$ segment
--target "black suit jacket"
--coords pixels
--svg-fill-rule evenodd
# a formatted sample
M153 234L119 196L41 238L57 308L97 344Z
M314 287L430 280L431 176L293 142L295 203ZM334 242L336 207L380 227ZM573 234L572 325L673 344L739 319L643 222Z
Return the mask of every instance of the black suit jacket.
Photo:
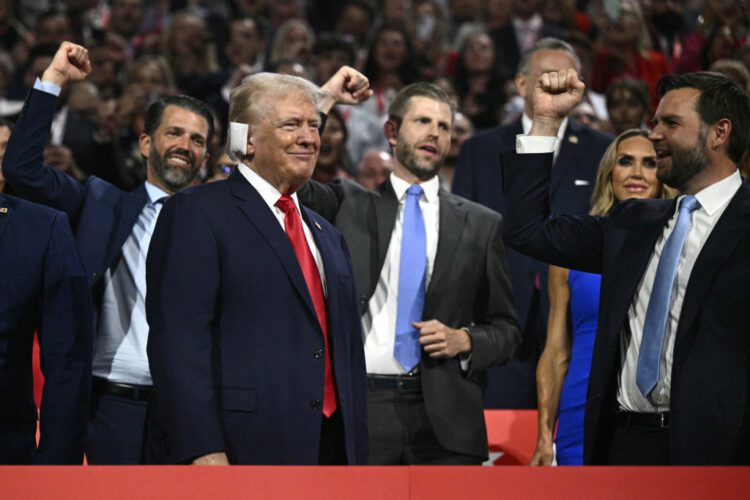
M545 344L548 308L547 285L548 265L509 249L508 260L517 309L517 315L523 334L523 343L516 358L508 365L490 370L486 402L489 408L536 408L535 368ZM570 120L551 177L549 192L552 213L584 214L589 212L591 198L600 159L612 139L610 135L596 131ZM503 195L502 153L515 151L516 136L522 133L521 119L513 123L479 133L467 140L461 148L452 189L454 193L484 205L502 214L508 211L508 197Z
M420 364L424 402L430 422L440 443L450 451L487 458L487 438L483 412L483 389L486 371L489 366L507 361L519 343L520 335L515 317L502 240L502 222L500 216L478 205L442 190L439 194L440 206L438 246L423 313L424 320L436 319L453 328L468 327L471 333L473 348L469 371L464 373L457 358L437 360L423 354ZM351 182L342 181L327 186L310 181L300 193L303 199L327 218L343 233L352 252L353 267L360 296L359 305L361 315L366 312L368 303L374 292L385 260L398 211L398 201L389 180L374 191L368 191Z
M65 215L57 211L0 193L0 288L2 295L0 302L0 464L82 464L90 395L92 336L91 303L87 280ZM42 371L45 379L40 415L41 442L36 446L37 409L34 401L32 369L32 347L35 330L39 336Z
M490 32L490 36L493 41L496 50L503 54L503 60L506 68L511 76L516 74L522 53L519 47L512 21L509 21L500 27ZM544 23L540 31L539 39L546 37L559 37L562 33L560 29L555 26Z
M672 464L750 464L750 334L750 308L746 307L750 289L750 186L743 184L717 222L696 261L686 290L675 340L671 378L670 411L670 450ZM546 185L549 181L551 155L509 155L504 159L505 191L511 205L507 215L507 238L511 245L532 256L562 267L602 274L600 309L587 398L584 434L584 463L604 463L610 438L620 363L620 334L628 319L627 314L658 237L675 210L675 200L632 200L618 204L608 217L574 216L549 216Z

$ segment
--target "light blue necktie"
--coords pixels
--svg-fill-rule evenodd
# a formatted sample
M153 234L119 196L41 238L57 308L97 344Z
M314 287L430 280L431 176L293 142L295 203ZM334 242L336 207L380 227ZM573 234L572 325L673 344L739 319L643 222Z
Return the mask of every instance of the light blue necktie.
M691 220L691 213L701 205L693 195L687 195L681 201L679 212L675 226L662 251L658 264L644 323L643 336L640 348L636 376L636 383L640 391L644 396L648 396L656 385L659 379L660 358L662 353L673 288L678 266L686 239Z
M394 350L394 356L405 371L410 372L419 364L421 349L419 342L419 332L412 326L413 322L421 321L425 298L426 252L426 238L424 221L419 201L423 191L419 185L413 185L408 188L403 217L403 230L401 244L397 306L396 332Z

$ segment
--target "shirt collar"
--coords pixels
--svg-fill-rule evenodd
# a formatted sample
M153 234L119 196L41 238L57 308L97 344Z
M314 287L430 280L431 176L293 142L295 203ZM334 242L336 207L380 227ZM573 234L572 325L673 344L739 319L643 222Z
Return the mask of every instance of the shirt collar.
M146 180L145 185L150 204L154 204L159 200L163 198L169 197L170 195L155 185L147 181Z
M525 114L527 113L522 113L522 122L523 134L528 135L530 130L532 126L532 119ZM563 140L569 120L567 116L563 121L558 131L557 136L560 142Z
M537 13L527 20L524 20L519 17L515 16L511 19L513 23L516 28L521 28L526 27L529 29L537 30L541 28L543 19L542 19L541 15Z
M282 195L275 187L248 166L241 162L238 166L239 171L246 179L258 192L266 203L272 210L276 209L275 205ZM296 192L291 195L299 213L301 212Z
M438 176L436 174L434 177L420 184L424 192L424 196L427 203L433 203L437 201L438 193L440 185ZM412 185L391 172L390 177L391 183L397 198L400 202L404 202L406 191Z
M700 203L702 209L711 216L728 203L741 186L742 181L739 170L735 170L732 174L724 179L709 186L700 191L695 195Z

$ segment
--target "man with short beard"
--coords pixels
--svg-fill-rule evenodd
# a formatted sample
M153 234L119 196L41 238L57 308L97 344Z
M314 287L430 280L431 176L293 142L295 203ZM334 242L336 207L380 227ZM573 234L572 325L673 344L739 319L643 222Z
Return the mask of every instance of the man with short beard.
M750 381L750 345L748 341L750 278L750 187L742 181L737 167L746 150L750 133L750 104L744 89L719 73L705 72L663 76L658 85L660 100L649 137L657 153L657 178L682 193L676 200L630 200L617 204L608 216L549 216L549 187L555 138L561 122L582 98L585 87L573 69L541 74L534 88L534 119L528 136L518 135L517 152L503 158L504 191L508 203L506 239L519 251L554 265L603 275L599 317L592 358L584 422L584 464L622 465L750 465Z
M394 152L394 170L386 181L371 192L349 181L340 181L327 185L311 182L299 193L303 201L332 221L343 234L351 250L365 337L365 354L368 376L368 402L371 464L480 464L488 455L482 396L486 368L507 361L520 341L502 241L502 222L500 214L440 189L437 174L449 150L456 104L439 88L429 83L417 83L402 89L393 102L383 131Z
M19 194L31 200L64 211L69 217L89 280L97 311L96 338L93 362L93 394L86 448L88 462L94 464L138 464L141 458L147 403L153 387L146 353L146 345L149 329L145 314L145 259L154 225L164 199L191 184L207 157L207 145L212 133L212 116L207 107L197 100L183 96L168 97L158 100L147 109L145 132L139 139L141 153L147 164L147 181L129 194L96 177L89 177L83 184L53 168L43 164L43 149L48 140L58 94L65 83L84 79L91 70L87 50L80 46L65 41L31 92L8 145L4 160L4 175Z

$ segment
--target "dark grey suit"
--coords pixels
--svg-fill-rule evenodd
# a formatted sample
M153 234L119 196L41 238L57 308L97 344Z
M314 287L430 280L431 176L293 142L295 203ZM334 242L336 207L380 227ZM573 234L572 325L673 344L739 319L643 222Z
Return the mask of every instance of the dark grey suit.
M473 351L468 372L462 372L458 358L437 360L423 354L419 367L422 383L422 393L428 418L439 443L448 450L457 453L487 458L487 438L483 412L483 389L487 367L508 361L521 340L516 318L502 239L502 220L500 214L440 189L439 195L440 205L438 245L432 276L427 290L423 319L436 319L453 328L468 327L472 338ZM383 267L398 211L398 201L389 180L374 191L368 191L351 182L343 181L327 185L310 182L300 192L301 200L334 223L343 234L351 251L353 269L360 296L360 313L365 314Z

